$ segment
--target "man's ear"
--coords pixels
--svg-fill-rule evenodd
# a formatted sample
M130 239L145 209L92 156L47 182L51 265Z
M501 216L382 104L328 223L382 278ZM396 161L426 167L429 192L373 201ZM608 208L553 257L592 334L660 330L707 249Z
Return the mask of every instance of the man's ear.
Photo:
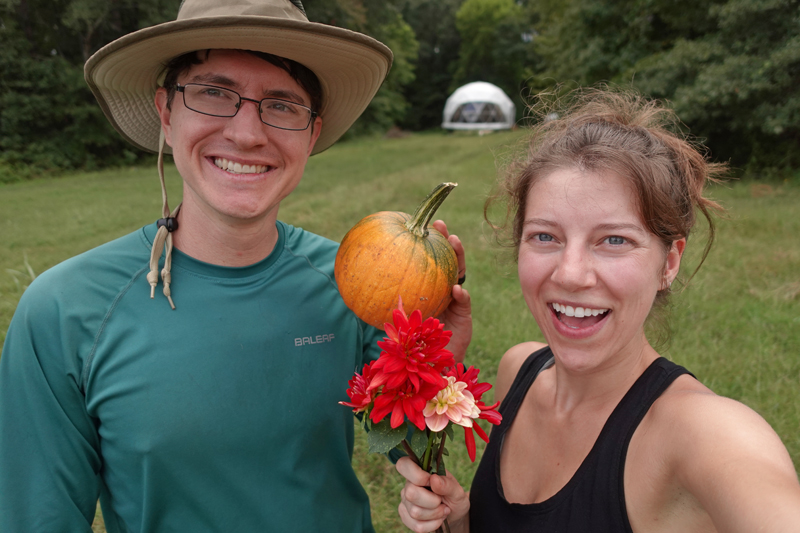
M317 116L312 123L310 127L311 129L311 137L307 154L310 158L311 153L318 138L321 132L322 125L322 121L321 117Z
M171 139L171 111L167 105L168 97L167 89L161 87L157 89L154 99L155 105L160 118L161 126L162 130L164 133L167 145L172 146Z

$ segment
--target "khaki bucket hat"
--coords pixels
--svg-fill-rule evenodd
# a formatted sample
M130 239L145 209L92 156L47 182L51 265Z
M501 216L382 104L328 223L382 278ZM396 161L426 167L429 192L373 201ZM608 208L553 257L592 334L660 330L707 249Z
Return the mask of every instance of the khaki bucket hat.
M318 111L324 123L312 155L330 147L360 116L379 88L388 73L393 57L389 48L371 37L338 27L309 22L300 0L183 0L176 20L140 30L120 38L97 51L84 65L85 78L108 119L123 137L139 148L154 152L159 152L160 121L154 104L154 95L163 77L165 64L173 58L192 51L210 49L240 49L264 52L296 61L313 71L319 79L323 95L323 107Z

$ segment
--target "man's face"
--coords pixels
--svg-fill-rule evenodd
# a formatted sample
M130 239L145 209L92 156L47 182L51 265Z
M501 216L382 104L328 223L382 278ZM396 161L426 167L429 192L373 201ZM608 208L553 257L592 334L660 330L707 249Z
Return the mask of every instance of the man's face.
M175 164L184 181L184 209L191 207L193 211L199 211L215 223L231 225L268 218L276 219L280 202L293 191L301 179L305 165L321 129L321 118L316 118L311 127L302 131L281 130L261 122L256 103L244 101L236 116L227 118L203 115L185 107L182 94L176 94L170 109L166 107L167 93L163 88L156 93L156 103L168 145L172 147ZM243 97L258 100L269 97L281 98L310 106L309 96L287 72L249 53L232 50L212 50L204 62L193 66L179 78L178 84L194 83L209 84L234 90Z

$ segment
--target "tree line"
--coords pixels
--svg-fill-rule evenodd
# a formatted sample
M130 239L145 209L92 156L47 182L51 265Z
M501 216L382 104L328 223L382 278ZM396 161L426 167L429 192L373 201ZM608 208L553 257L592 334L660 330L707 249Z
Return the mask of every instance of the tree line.
M690 133L704 141L714 157L752 174L779 173L800 167L800 0L436 0L303 0L310 20L367 33L388 45L396 57L387 81L346 137L387 132L393 125L412 132L440 127L445 100L458 86L471 81L488 81L501 87L517 104L518 120L524 117L525 104L541 91L555 92L602 83L630 87L646 95L669 100ZM149 156L124 143L106 121L83 79L83 63L97 49L126 33L175 18L181 0L0 0L0 175L0 181L13 181L50 172L134 164Z

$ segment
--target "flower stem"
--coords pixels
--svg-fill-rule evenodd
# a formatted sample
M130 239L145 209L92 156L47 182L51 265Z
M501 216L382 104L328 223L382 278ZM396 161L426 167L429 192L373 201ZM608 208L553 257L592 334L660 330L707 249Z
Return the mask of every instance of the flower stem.
M425 453L423 459L422 469L426 472L430 472L431 459L432 453L432 444L435 439L436 433L429 430L428 440Z
M437 475L445 475L445 471L442 458L445 447L445 441L447 436L447 432L442 432L442 435L437 455L436 462L436 471Z
M403 447L406 452L410 458L414 461L417 466L421 466L421 462L407 441L404 439L402 442Z

